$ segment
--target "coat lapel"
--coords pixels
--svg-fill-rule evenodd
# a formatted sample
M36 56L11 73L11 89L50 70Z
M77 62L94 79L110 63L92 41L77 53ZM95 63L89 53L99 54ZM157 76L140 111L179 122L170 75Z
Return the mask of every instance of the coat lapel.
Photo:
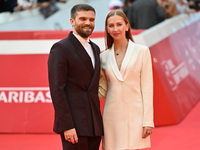
M134 47L134 43L130 40L129 41L126 53L122 62L121 68L120 71L122 76L123 76L126 69L130 60L131 60L132 55Z
M96 50L94 44L90 41L91 46L94 54L95 60L95 67L91 82L89 89L90 87L91 89L91 86L94 80L96 80L99 75L100 67L100 60L98 50Z
M116 61L114 51L114 44L112 47L109 53L110 57L110 61L111 67L115 75L118 79L118 80L123 81L124 81L123 75L124 75L126 69L128 64L131 59L131 58L133 51L134 47L134 43L130 40L129 41L126 53L122 62L121 68L119 71Z
M97 51L94 46L94 45L91 41L89 42L92 48L94 54L95 60L95 72L96 70L97 69L99 64L100 64L99 55L97 52Z
M82 45L79 41L72 33L72 31L69 35L69 37L71 40L75 50L79 56L82 60L85 65L90 73L91 74L93 74L94 70L92 64L91 58L90 57Z

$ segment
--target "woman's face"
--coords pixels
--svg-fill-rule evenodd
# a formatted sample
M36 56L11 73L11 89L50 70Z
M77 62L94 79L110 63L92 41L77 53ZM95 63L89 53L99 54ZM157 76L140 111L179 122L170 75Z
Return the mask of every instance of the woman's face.
M116 15L109 17L107 21L107 30L110 35L114 40L118 41L119 40L123 40L121 39L126 38L126 31L128 31L128 24L126 24L124 20L121 16L117 15Z

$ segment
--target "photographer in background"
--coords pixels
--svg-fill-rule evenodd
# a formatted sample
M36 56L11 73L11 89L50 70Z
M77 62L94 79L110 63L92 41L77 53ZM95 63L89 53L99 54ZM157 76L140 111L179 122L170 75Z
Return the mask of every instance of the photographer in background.
M159 5L164 9L166 16L166 18L170 18L177 15L177 11L176 4L175 2L170 0L167 0L162 2L160 1L159 0Z

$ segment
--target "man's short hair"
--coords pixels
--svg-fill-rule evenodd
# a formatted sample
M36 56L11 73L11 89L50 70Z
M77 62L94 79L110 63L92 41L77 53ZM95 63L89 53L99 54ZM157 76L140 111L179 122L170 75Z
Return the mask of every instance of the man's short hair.
M94 12L95 13L96 13L94 8L91 6L87 4L78 4L74 6L73 7L71 10L71 18L75 19L76 15L77 12L80 11L89 11L90 10Z

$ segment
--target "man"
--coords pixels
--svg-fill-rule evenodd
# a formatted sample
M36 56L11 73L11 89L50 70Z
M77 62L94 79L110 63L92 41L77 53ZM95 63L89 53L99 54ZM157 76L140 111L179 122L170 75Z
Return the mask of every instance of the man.
M160 7L163 7L164 10L166 15L166 18L170 18L176 16L177 15L177 11L176 4L174 1L168 0L165 2L167 3L163 3L165 4Z
M148 0L148 2L145 0L135 0L130 6L127 13L127 16L129 20L131 27L131 28L136 29L147 29L157 24L166 19L166 15L164 10L162 6L163 4L164 6L166 0Z
M94 28L95 20L95 12L94 8L88 5L84 4L79 4L74 6L71 10L71 16L70 21L74 31L69 33L68 37L54 44L51 49L48 61L48 69L50 90L53 104L55 111L54 131L60 134L62 140L63 150L98 150L102 134L103 136L103 130L102 119L100 111L100 104L98 96L98 89L100 69L100 62L99 58L100 50L98 46L89 40L89 36L91 35Z

